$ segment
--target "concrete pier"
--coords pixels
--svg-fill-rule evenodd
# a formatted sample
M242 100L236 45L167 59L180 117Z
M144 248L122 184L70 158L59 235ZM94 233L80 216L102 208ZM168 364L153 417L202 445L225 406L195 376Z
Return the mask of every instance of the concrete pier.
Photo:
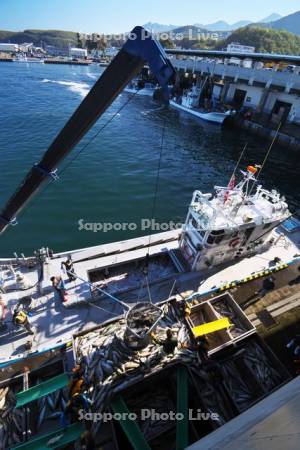
M230 60L199 58L194 57L187 59L171 59L178 72L178 84L186 88L195 84L201 86L208 77L212 81L211 86L212 91L210 99L212 106L217 105L227 106L235 110L239 113L227 121L227 125L241 128L268 140L272 140L277 128L281 128L277 138L278 143L293 150L300 150L300 66L285 66L278 64L271 68L250 60L249 62L250 68L242 65L231 65ZM205 91L202 96L206 96Z

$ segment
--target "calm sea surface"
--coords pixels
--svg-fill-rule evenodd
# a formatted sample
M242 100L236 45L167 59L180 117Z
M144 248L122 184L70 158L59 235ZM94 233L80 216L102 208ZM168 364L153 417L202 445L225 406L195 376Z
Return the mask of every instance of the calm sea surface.
M60 251L95 245L148 234L149 230L140 230L141 219L151 218L163 126L165 130L157 199L154 216L158 222L183 221L194 189L210 192L215 184L221 185L227 183L244 144L248 142L248 149L241 166L251 163L259 163L263 160L267 147L266 143L239 131L226 130L198 121L176 111L160 107L149 98L136 96L71 164L62 174L60 181L53 183L37 195L18 218L18 226L9 228L0 238L0 257L11 256L14 251L28 255L41 246L48 246L55 251ZM0 63L0 208L4 205L31 166L39 159L103 70L99 66L84 67L18 63ZM261 178L268 188L277 187L286 197L293 212L300 213L300 155L281 148L274 148ZM129 94L123 93L76 148L60 168L61 171L99 129L112 117L127 100ZM100 232L80 230L79 220L83 223L136 223L139 227L135 230Z

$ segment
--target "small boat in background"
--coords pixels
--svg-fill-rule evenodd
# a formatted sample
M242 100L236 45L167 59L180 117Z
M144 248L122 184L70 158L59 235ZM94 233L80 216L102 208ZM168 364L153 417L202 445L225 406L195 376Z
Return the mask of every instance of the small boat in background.
M43 63L44 61L44 59L36 57L29 57L25 54L19 54L21 55L17 55L13 60L15 62L35 63Z
M190 90L186 91L182 96L178 97L174 97L170 101L170 105L175 108L181 110L201 119L211 122L219 124L223 123L225 119L231 115L233 111L229 110L225 111L212 110L208 110L204 108L199 107L200 98L202 90L198 87L194 86Z
M153 83L149 82L145 82L144 80L139 79L135 79L127 85L127 86L124 90L125 92L140 95L153 97L153 95L156 89L156 87Z

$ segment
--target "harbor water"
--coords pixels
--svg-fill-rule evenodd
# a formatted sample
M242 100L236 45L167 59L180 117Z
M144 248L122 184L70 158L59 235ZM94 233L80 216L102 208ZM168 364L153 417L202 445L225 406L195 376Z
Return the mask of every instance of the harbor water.
M0 238L0 257L10 257L14 251L30 256L37 247L48 246L56 252L136 237L158 231L165 231L169 222L179 223L184 220L193 190L198 189L209 193L215 184L222 185L227 184L244 145L249 142L240 168L250 164L261 163L268 149L269 144L245 133L202 122L185 114L154 103L150 98L136 95L129 103L130 94L123 92L59 168L60 180L46 185L18 217L19 225L9 228ZM0 208L4 205L31 166L39 160L51 142L104 69L98 66L72 66L1 62L0 70ZM292 212L299 214L300 208L299 155L283 148L274 146L260 179L267 188L278 188L288 201ZM105 232L96 230L103 224L112 224L114 228ZM150 231L150 220L153 216L156 222ZM154 195L158 179L157 198L154 203Z

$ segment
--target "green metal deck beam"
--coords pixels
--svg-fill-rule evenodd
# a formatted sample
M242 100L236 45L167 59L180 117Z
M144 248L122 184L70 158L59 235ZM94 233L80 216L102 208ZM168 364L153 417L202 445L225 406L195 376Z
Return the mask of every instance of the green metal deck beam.
M31 402L67 386L68 382L68 375L65 373L63 373L33 387L28 389L29 390L22 391L16 394L17 401L16 408L21 407L30 402Z
M66 429L61 428L56 431L43 436L38 437L30 440L15 447L11 448L11 450L45 450L62 448L64 446L72 442L76 441L85 430L84 425L81 421L81 423L77 422L68 426Z
M189 427L188 418L188 374L187 369L183 366L179 366L177 370L177 412L183 415L183 420L177 420L176 429L176 450L181 450L185 449L188 445L188 425Z
M111 403L111 407L114 413L119 413L124 414L124 417L128 417L125 420L120 420L120 425L134 449L135 450L151 450L142 432L138 426L135 421L131 420L128 418L129 411L123 397L119 396L118 398Z

